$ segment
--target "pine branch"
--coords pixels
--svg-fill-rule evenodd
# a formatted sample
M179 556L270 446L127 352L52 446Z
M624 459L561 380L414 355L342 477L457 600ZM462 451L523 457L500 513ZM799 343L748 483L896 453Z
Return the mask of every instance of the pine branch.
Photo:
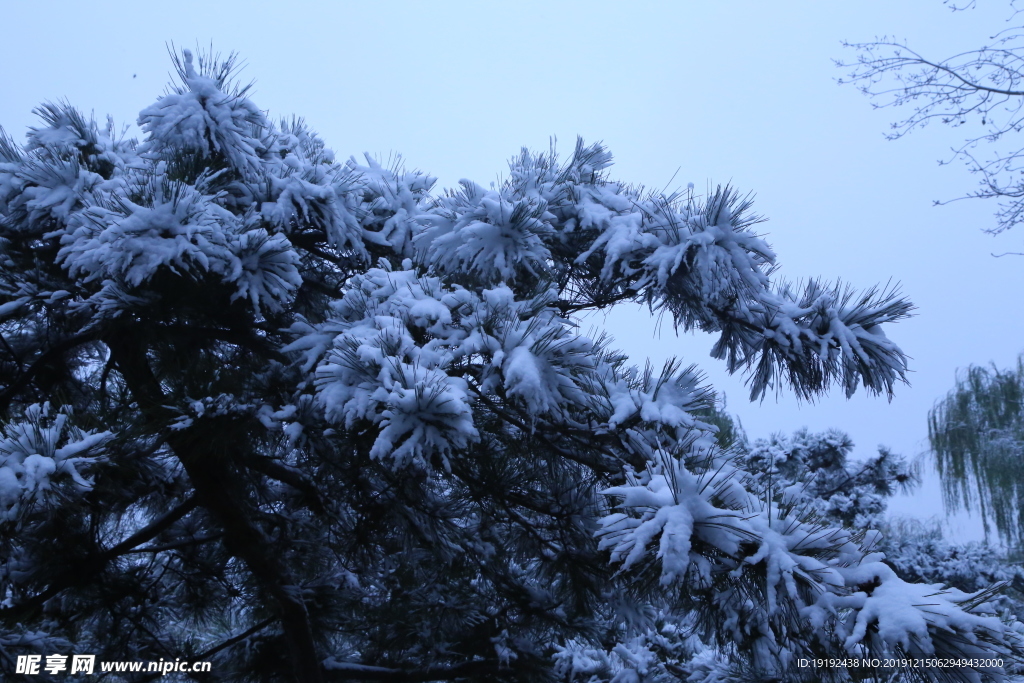
M491 660L477 660L449 666L435 666L411 669L399 669L328 660L325 669L325 680L329 682L340 681L382 681L386 683L427 683L431 681L447 681L473 676L487 675L490 680L500 680L515 673L510 670L503 669L498 662Z
M51 581L50 586L42 592L9 607L0 608L0 617L8 621L19 620L65 590L77 586L85 585L104 569L108 563L119 556L133 552L138 546L151 540L198 507L198 499L192 496L159 518L112 547L85 559L83 563L76 563L66 569Z
M321 492L312 479L300 470L286 465L278 461L260 457L253 457L245 463L251 469L290 486L305 495L309 509L318 514L324 514L326 510Z
M147 546L126 551L126 553L143 554L152 554L189 547L193 547L215 541L223 537L223 533L216 533L197 538L186 539L155 546Z
M92 332L71 337L52 345L45 351L25 370L18 375L0 394L0 413L5 413L12 402L50 362L63 356L81 345L96 341L100 337L95 333Z
M233 471L224 453L209 452L209 441L189 430L171 431L166 442L187 472L196 492L196 498L218 521L223 529L225 546L231 554L242 560L253 575L276 602L288 644L293 675L303 683L319 683L322 679L318 663L319 659L307 610L300 591L278 560L267 537L252 520L246 506L235 491L238 473ZM135 396L143 415L156 431L164 431L169 422L170 412L163 404L163 393L148 364L144 350L130 339L105 339L129 389Z
M524 420L519 418L504 410L489 396L479 389L474 382L469 382L469 389L496 415L508 423L516 427L524 434L529 434L563 457L588 467L597 472L605 474L618 474L622 466L610 460L601 461L586 457L557 445L545 434L544 425L537 425L531 429Z

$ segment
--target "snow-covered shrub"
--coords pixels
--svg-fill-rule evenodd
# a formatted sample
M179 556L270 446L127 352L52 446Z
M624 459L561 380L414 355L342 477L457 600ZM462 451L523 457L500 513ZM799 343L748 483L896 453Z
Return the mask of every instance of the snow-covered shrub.
M889 562L901 577L909 581L924 583L940 583L970 592L984 589L997 584L1005 584L1005 594L994 596L993 601L999 608L1009 610L1018 619L1024 619L1024 567L1019 558L1015 561L1001 547L982 542L952 543L943 538L941 527L937 522L926 523L910 519L889 520L883 527L885 534L881 548L885 552Z

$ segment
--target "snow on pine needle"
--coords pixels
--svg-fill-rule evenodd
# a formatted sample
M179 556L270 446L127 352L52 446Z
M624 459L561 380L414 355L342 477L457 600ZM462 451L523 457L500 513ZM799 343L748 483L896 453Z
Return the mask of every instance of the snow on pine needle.
M108 431L94 433L82 430L68 422L72 415L68 407L55 411L49 403L28 405L21 421L9 423L0 427L0 519L7 523L11 523L45 505L47 497L61 495L61 491L79 495L92 489L93 482L85 476L85 472L103 461L103 444L114 435Z

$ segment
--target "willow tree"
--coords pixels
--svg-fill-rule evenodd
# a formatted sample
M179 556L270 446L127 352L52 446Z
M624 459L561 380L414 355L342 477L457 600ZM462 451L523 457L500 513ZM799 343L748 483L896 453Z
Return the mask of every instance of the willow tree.
M958 376L954 387L945 398L938 402L929 415L929 440L941 478L946 504L953 509L978 509L988 530L993 523L999 535L1011 542L1019 540L1024 529L1024 355L1014 368L1009 370L972 366Z

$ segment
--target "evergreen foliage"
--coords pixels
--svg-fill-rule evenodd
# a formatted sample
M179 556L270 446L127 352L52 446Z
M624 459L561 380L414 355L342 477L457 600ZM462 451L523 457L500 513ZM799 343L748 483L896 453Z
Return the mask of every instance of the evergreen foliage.
M880 447L878 455L865 461L849 461L854 445L849 435L837 430L815 434L803 429L789 437L778 435L756 441L752 447L743 450L741 465L747 473L746 483L749 489L763 492L761 497L787 505L804 506L836 525L857 528L881 529L888 500L895 493L908 490L920 480L916 472L902 457Z
M999 618L990 594L904 582L874 549L877 532L847 528L836 496L817 491L835 509L820 510L762 488L717 441L718 428L701 417L714 396L696 371L672 360L660 372L633 367L603 339L581 335L574 315L632 300L671 314L677 326L720 335L712 355L749 374L752 398L787 386L807 399L831 387L889 394L906 373L905 356L881 329L912 310L897 292L809 282L799 287L772 279L776 256L756 233L749 200L724 187L707 197L649 192L610 179L611 154L580 141L568 159L525 151L511 161L508 179L490 191L469 181L435 197L430 176L373 160L340 162L299 119L274 124L233 82L234 60L185 53L175 61L180 81L139 115L144 141L125 140L64 104L45 105L24 146L0 135L0 672L10 681L18 654L95 653L100 660L212 660L211 681L666 681L697 674L693 637L752 679L850 680L858 670L798 667L801 656L997 656L1012 666L1024 643L1019 624ZM993 680L1002 669L922 667L903 672L919 680ZM840 443L821 471L840 473L845 453ZM877 468L883 478L903 476L883 456ZM616 653L617 665L590 652Z
M923 523L916 520L899 519L889 521L883 526L885 533L883 548L890 562L901 577L909 581L950 585L969 592L984 589L1002 582L1006 587L1004 594L995 597L993 602L1002 609L1011 611L1017 620L1024 618L1024 566L1018 553L1007 555L990 544L977 542L954 544L945 540L938 523Z
M777 435L750 443L740 432L735 442L734 462L742 469L744 483L761 494L761 499L792 513L794 508L836 524L853 522L856 526L883 529L885 533L877 548L886 554L886 562L903 581L953 587L968 592L988 591L1002 585L1004 593L991 595L991 604L1008 623L1024 617L1024 567L988 545L979 543L953 544L944 540L938 524L905 519L888 520L885 516L888 497L918 484L917 474L903 458L881 447L877 456L861 461L850 460L853 446L849 436L837 430L814 434L802 429L791 436ZM669 639L663 631L651 631L627 644L606 649L590 646L572 653L595 670L599 662L612 680L616 674L633 670L639 661L646 667L644 680L669 681L681 679L696 683L732 683L769 680L800 680L798 672L789 672L783 677L757 670L727 647L710 644L694 634L684 638ZM914 681L919 671L872 671L851 675L852 680ZM734 419L717 405L702 410L708 421L721 426L720 434L736 428Z

